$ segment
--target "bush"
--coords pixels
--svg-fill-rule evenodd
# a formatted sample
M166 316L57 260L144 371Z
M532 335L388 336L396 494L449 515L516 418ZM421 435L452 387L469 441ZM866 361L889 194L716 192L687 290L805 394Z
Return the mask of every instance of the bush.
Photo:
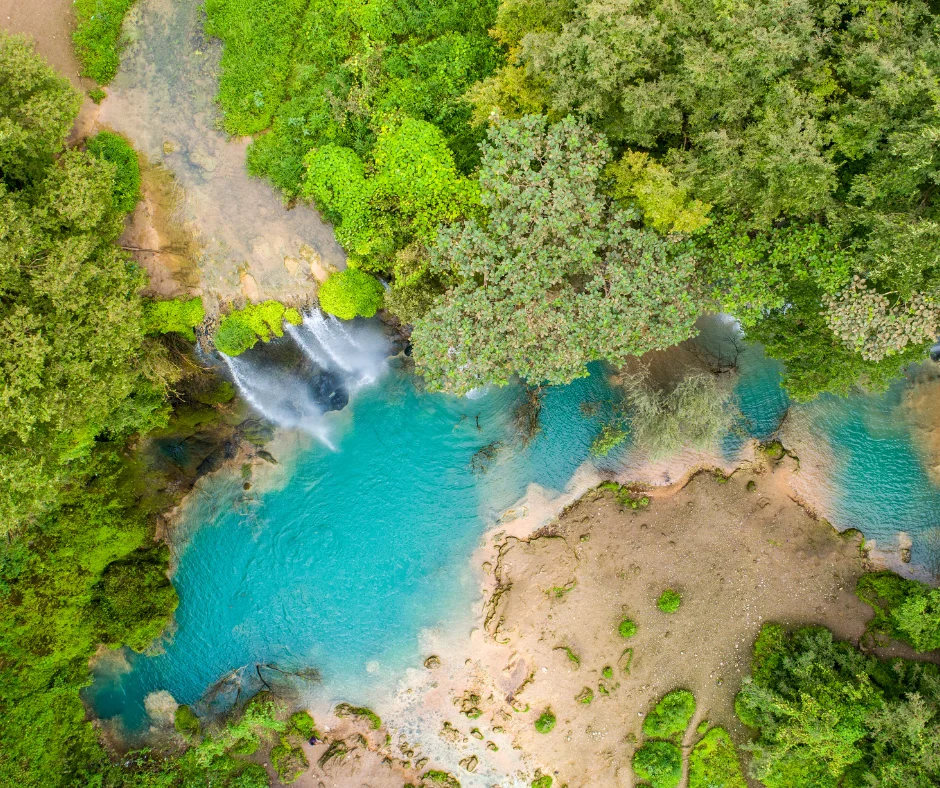
M676 788L680 782L682 771L682 759L681 752L676 745L665 741L652 741L647 743L634 753L633 760L633 768L637 776L650 782L653 788Z
M74 0L73 7L76 19L76 28L73 35L76 53L82 64L82 74L102 84L108 84L117 73L120 61L120 51L123 47L121 36L122 24L126 14L133 5L135 0Z
M240 310L235 310L224 317L212 340L219 351L229 356L237 356L254 346L259 340L266 342L275 337L283 336L283 321L296 325L302 323L302 317L298 311L273 300L269 300L259 304L251 304Z
M201 728L200 720L188 705L181 705L177 707L174 717L174 724L175 730L188 738L191 738L199 735Z
M940 589L932 589L924 583L903 578L890 571L882 571L864 575L858 581L856 591L858 597L873 608L875 615L869 626L869 631L885 635L907 643L922 653L940 648Z
M552 731L556 724L556 718L554 714L550 709L546 709L535 722L535 727L536 731L542 734L546 734Z
M348 268L343 271L334 273L320 286L318 295L321 307L326 312L345 320L350 320L356 317L373 317L382 306L384 293L382 285L376 278L356 268Z
M735 747L724 728L714 727L694 747L689 758L689 788L747 788Z
M633 637L637 631L637 625L630 619L624 619L620 624L618 630L621 637L625 639Z
M141 176L138 156L135 150L123 136L103 130L88 141L87 148L91 154L114 165L115 169L113 192L113 203L115 210L121 213L130 213L135 207L140 198Z
M644 721L643 730L645 735L654 738L681 740L695 712L696 706L693 694L689 690L679 689L670 692L661 699Z
M662 593L657 601L657 607L662 611L666 613L673 613L677 612L681 604L681 595L673 589L667 589Z
M145 302L144 315L147 332L151 334L179 333L193 343L196 338L193 329L204 321L205 315L201 297L195 297L187 300L177 298L166 300L152 300Z

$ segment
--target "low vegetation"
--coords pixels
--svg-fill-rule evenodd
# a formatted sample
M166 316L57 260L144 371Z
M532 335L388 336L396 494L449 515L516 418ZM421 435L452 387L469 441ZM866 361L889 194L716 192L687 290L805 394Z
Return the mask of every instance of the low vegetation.
M374 277L356 268L348 268L340 272L333 273L319 288L318 295L319 302L323 311L345 320L350 320L357 317L373 317L383 304L383 289L381 283Z
M873 608L875 615L869 626L869 631L907 643L920 653L940 649L940 590L920 582L903 578L890 571L865 574L859 579L856 590L858 597Z
M190 342L194 342L196 338L194 329L202 323L205 318L205 311L200 297L187 299L149 300L144 303L144 317L148 334L157 334L178 333Z
M73 7L76 20L76 27L73 37L76 53L82 65L82 74L103 85L109 83L116 75L120 62L120 53L124 46L122 27L125 16L136 0L75 0Z
M556 716L550 709L546 709L538 718L535 722L535 727L536 731L542 734L546 734L552 731L556 724Z
M298 326L302 321L302 317L296 309L286 307L278 301L270 300L257 304L250 304L241 309L233 310L223 317L213 337L214 346L221 352L229 356L237 356L249 349L260 341L266 342L284 335L283 325L285 321Z
M646 743L635 752L633 758L633 769L637 776L648 781L652 788L677 788L682 777L682 752L673 742L654 740Z
M674 613L678 611L681 605L681 595L673 589L666 589L660 596L657 601L657 606L662 612L669 613Z
M112 190L114 210L122 213L128 213L132 211L140 199L141 176L138 155L125 138L112 132L103 131L97 134L87 142L87 150L93 155L113 165L115 170Z
M678 689L670 692L662 698L647 716L643 724L643 732L646 736L657 739L667 739L674 740L679 743L687 729L696 710L695 698L689 690Z

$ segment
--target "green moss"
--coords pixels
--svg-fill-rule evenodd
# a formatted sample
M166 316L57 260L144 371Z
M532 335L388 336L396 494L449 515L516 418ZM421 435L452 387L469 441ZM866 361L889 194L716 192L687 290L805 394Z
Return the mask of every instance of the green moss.
M689 758L689 788L746 788L747 784L742 771L735 747L726 731L719 727L714 727L695 745Z
M383 306L384 290L380 282L374 277L356 268L350 268L331 274L327 280L321 284L318 294L321 309L342 319L348 320L358 317L372 317Z
M552 731L556 724L556 717L550 709L546 709L535 722L535 727L536 731L542 734L546 734Z
M613 679L614 675L613 667L609 666L605 666L602 671L602 674L605 679Z
M373 730L378 730L382 724L381 718L371 710L365 707L356 707L346 703L342 703L337 705L334 712L338 718L357 718L367 721Z
M188 705L180 705L176 710L174 717L174 724L175 730L188 738L191 738L199 735L201 729L201 725L199 719Z
M317 733L315 722L311 715L306 711L297 711L290 716L288 720L289 730L295 733L305 739L308 739Z
M539 775L531 783L530 788L551 788L553 779L550 775Z
M618 630L620 637L627 639L633 637L637 632L637 626L635 622L630 619L625 618L619 625Z
M706 719L701 721L696 728L696 733L700 735L704 734L708 730L710 722Z
M460 783L453 775L448 772L437 770L431 770L422 775L422 780L432 783L434 785L439 785L445 788L460 788Z
M757 487L756 481L754 480L749 480L746 485L746 489L751 492L755 491Z
M633 767L637 776L648 781L655 788L676 788L680 782L682 771L682 757L680 749L673 743L665 741L650 741L634 753Z
M82 65L82 74L101 84L108 84L117 73L120 61L120 52L123 47L122 26L125 15L133 5L135 0L74 0L72 5L77 26L72 36L76 53Z
M195 297L190 299L149 300L144 303L144 315L146 331L151 334L179 333L192 343L196 338L193 329L205 319L205 313L201 297Z
M657 607L662 611L666 613L674 613L679 610L681 603L681 595L673 589L666 589L660 596L657 601Z
M302 749L291 744L285 737L281 737L280 743L271 750L270 757L271 763L280 781L285 784L289 784L297 780L309 767L309 763Z
M213 338L213 342L219 351L229 356L237 356L254 346L259 340L266 342L276 337L283 336L283 324L285 320L295 325L302 322L302 316L294 309L289 309L277 301L269 300L258 304L253 304L231 312L223 318Z
M553 649L556 651L563 651L566 655L569 661L573 663L575 666L580 667L581 661L580 657L568 646L560 646Z
M557 599L562 599L571 591L575 588L577 584L575 580L563 586L554 586L546 590L546 594L551 597Z
M644 721L643 728L644 734L653 738L681 740L695 712L696 706L693 694L689 690L679 689L670 692L661 699Z
M125 138L112 132L102 131L88 141L87 146L89 153L114 165L115 169L112 191L112 199L115 210L121 213L129 213L134 209L140 198L141 178L139 160L136 152Z

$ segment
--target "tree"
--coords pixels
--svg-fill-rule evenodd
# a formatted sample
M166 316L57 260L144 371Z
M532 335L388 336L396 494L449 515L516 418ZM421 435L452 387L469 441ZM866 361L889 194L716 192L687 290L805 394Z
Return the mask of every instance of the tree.
M602 358L618 363L652 349L668 347L691 336L699 305L692 283L694 261L687 247L636 225L637 212L616 208L599 191L599 181L610 154L605 141L585 124L570 118L550 126L544 117L529 116L494 126L489 133L480 174L481 200L489 215L441 230L430 261L431 270L451 273L460 280L414 328L415 363L433 387L462 392L487 383L505 384L515 373L532 383L563 383L587 374L586 363Z

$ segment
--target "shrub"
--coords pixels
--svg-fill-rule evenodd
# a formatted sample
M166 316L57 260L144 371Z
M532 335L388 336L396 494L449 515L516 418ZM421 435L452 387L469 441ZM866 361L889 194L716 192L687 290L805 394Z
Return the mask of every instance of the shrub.
M653 788L676 788L680 782L682 770L682 759L681 752L676 745L665 741L650 741L634 753L633 767L637 776L650 782Z
M201 297L196 297L186 300L177 298L166 300L153 300L145 302L145 323L147 332L151 334L179 333L191 342L195 341L196 337L193 329L204 320L205 314Z
M124 17L133 4L135 0L74 0L73 7L76 19L76 28L73 35L76 53L82 64L82 74L102 84L108 84L117 73L122 46L121 31Z
M283 335L283 321L298 325L303 321L298 311L273 300L269 300L259 304L251 304L240 310L235 310L224 317L212 340L219 351L229 356L237 356L254 346L259 340L265 342Z
M643 731L648 737L680 740L686 730L695 712L696 706L693 694L689 690L679 689L670 692L661 699L644 721Z
M194 737L199 735L201 728L199 719L188 705L181 705L177 707L174 717L174 724L175 730L188 738Z
M538 733L546 734L552 731L556 724L556 718L554 714L550 709L546 709L535 722L535 728Z
M677 612L681 604L681 595L673 589L667 589L662 593L657 601L657 607L662 611L666 613L673 613Z
M876 614L869 625L869 631L882 634L907 643L921 653L940 648L940 589L933 589L920 582L903 578L890 571L882 571L863 575L857 583L856 594L864 602L873 608Z
M719 727L714 727L694 746L689 758L689 788L747 788L747 784L742 773L735 747L726 731Z
M348 268L343 271L334 273L320 286L318 295L321 307L326 312L342 319L349 320L359 316L364 317L373 317L383 303L384 290L380 282L374 277L356 268Z
M128 213L133 210L140 198L141 178L139 160L136 152L130 144L123 136L110 132L102 131L87 142L87 149L93 155L114 165L115 171L112 196L114 209L122 213Z
M289 784L297 780L310 765L302 749L291 745L287 738L281 737L279 744L272 748L270 755L271 763L281 783Z
M630 619L624 619L620 624L618 630L621 637L625 639L633 637L637 631L637 625Z

